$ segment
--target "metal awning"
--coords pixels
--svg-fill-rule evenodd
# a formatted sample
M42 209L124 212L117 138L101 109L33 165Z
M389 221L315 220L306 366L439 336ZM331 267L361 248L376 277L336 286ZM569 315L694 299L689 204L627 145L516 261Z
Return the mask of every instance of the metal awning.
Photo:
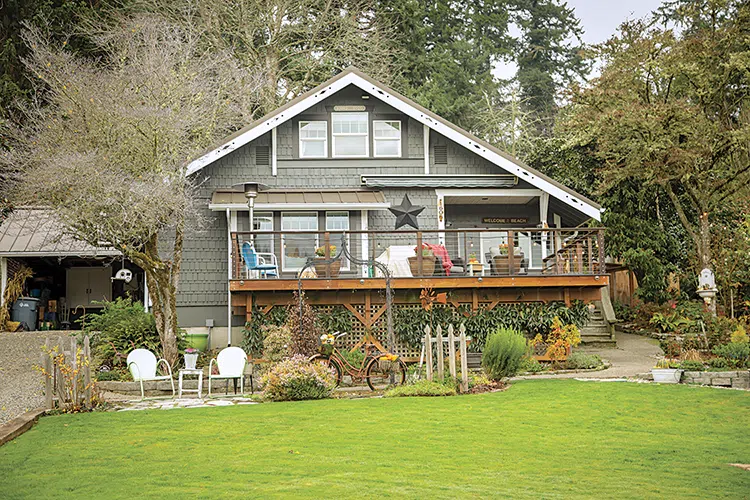
M389 208L390 204L381 192L368 190L316 190L293 190L275 191L262 191L257 194L254 205L254 210L383 210ZM227 210L249 210L244 192L233 190L218 190L213 193L209 208L214 211Z
M445 174L414 175L409 174L369 174L360 176L363 185L370 187L427 188L495 188L512 187L518 184L518 177L508 174L481 174L477 175Z
M64 233L59 223L48 210L40 209L21 208L14 210L0 226L0 256L7 257L96 257L119 256L120 252L110 247L97 247L76 239Z

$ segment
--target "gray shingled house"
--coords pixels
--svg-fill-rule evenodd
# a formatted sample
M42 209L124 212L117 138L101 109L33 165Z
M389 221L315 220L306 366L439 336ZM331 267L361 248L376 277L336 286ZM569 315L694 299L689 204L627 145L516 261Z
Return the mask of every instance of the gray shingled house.
M254 314L264 314L290 303L299 278L310 302L319 308L346 307L357 320L349 342L356 342L367 332L382 334L385 284L383 268L392 276L395 308L418 307L421 289L447 290L451 307L492 308L502 302L570 300L598 301L609 280L604 267L603 231L589 222L601 219L597 204L441 118L352 67L223 140L188 166L199 185L198 199L208 223L186 235L178 308L179 324L193 334L211 332L211 345L239 344L243 325ZM0 228L0 269L3 287L11 268L22 260L50 279L51 299L65 296L70 308L121 295L148 297L141 271L114 253L44 236L53 233L45 216L28 217L18 212ZM416 217L418 229L407 225L396 229L392 207ZM113 278L123 265L132 270L133 278L128 284ZM318 250L320 263L307 266ZM405 195L416 208L404 206Z
M422 288L450 291L450 304L487 308L507 301L598 300L609 279L604 271L603 232L588 222L600 220L601 206L448 122L352 67L234 134L190 164L188 173L201 179L200 200L210 221L209 229L187 237L180 291L179 316L182 326L197 333L213 323L212 345L239 344L242 324L254 314L264 314L291 301L301 271L317 249L325 263L304 269L302 283L309 300L318 307L345 306L358 321L352 341L367 331L382 332L384 278L374 260L386 266L393 278L396 307L415 307ZM424 207L418 217L418 229L407 226L394 230L396 219L388 207L401 207L405 194L416 207ZM228 337L226 327L230 321L234 328Z

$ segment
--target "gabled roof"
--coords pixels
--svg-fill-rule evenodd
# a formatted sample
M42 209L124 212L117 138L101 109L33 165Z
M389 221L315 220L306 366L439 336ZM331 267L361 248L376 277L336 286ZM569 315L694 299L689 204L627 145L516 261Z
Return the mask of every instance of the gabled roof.
M303 94L263 117L222 140L220 145L208 150L195 160L189 164L187 173L190 175L257 138L349 85L353 85L375 97L406 115L459 144L503 169L598 221L601 217L601 206L569 188L524 164L524 163L435 114L377 81L372 79L354 67L349 67L341 73L308 92Z

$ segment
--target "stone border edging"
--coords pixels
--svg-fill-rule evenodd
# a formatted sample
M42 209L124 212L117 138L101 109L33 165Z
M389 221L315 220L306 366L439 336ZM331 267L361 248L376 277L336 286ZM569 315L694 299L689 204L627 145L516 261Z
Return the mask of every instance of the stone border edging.
M46 408L38 408L27 412L11 420L0 426L0 446L6 444L30 429L37 421L39 417L46 412Z

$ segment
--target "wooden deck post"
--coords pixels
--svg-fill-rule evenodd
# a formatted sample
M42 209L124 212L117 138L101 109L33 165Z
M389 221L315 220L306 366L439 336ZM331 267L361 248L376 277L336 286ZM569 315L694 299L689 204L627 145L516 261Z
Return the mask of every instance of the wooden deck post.
M576 249L576 270L578 274L583 274L583 251L582 244L577 241L575 251Z
M597 230L597 232L598 261L600 274L606 274L606 262L604 240L604 229Z
M468 392L468 367L467 354L466 333L466 329L465 324L462 323L459 328L460 360L461 358L461 392Z
M246 310L246 322L250 322L252 321L253 309L253 299L252 292L248 292L247 294L246 292L246 306L245 304Z
M324 236L324 259L328 262L331 258L330 251L330 233L325 231ZM330 275L331 263L325 265L325 277L330 279Z
M515 242L514 238L515 236L513 231L507 231L508 249L508 255L509 275L515 275L515 254L514 250L515 246Z
M422 238L422 232L418 231L416 236L417 240L416 249L417 249L416 253L417 261L418 275L420 278L423 274L422 266L423 266Z
M451 377L456 378L457 376L456 366L455 343L454 327L451 323L448 327L448 337L449 359L449 370Z
M444 378L444 365L443 342L442 328L439 324L436 329L436 338L437 348L436 352L437 358L437 375L439 380L442 381Z

